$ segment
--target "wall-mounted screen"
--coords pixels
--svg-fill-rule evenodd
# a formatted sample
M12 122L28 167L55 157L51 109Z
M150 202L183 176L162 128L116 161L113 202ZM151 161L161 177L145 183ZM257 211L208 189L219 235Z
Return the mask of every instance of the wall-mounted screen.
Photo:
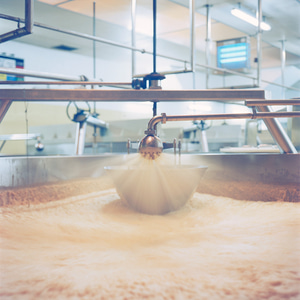
M251 66L250 63L250 43L248 37L243 37L241 38L231 39L229 40L217 41L217 67L226 69L235 70L243 72L248 72Z

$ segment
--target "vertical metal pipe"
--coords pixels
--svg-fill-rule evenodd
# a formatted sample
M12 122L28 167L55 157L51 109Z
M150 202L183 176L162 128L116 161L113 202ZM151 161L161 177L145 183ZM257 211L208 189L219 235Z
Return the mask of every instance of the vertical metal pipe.
M96 76L96 43L94 39L93 41L93 77L95 80ZM93 35L95 38L96 34L96 2L93 2Z
M85 122L78 122L77 124L77 128L75 146L75 151L76 155L83 155L84 151L85 143L86 129L87 123Z
M34 24L33 19L33 5L34 1L32 0L26 0L25 3L25 22L24 20L25 25L24 27L18 28L17 29L0 35L0 43L21 37L32 33Z
M212 6L207 4L206 7L206 65L209 66L210 66L211 62L210 57L211 39L211 18L210 7ZM209 70L210 69L206 68L206 89L210 88L209 87Z
M258 5L257 14L258 20L257 39L257 86L260 87L261 85L261 65L262 59L261 40L261 31L262 13L262 9L261 0L258 0Z
M190 23L190 55L191 67L191 71L194 72L195 68L195 63L194 59L195 55L195 2L194 0L190 0L189 5Z
M282 40L281 43L281 74L281 83L284 87L285 83L284 70L285 70L286 58L285 41L286 40ZM285 89L286 88L282 87L282 99L285 99Z
M202 152L208 153L209 151L208 143L207 138L206 132L205 130L201 130L200 135L200 140L201 144Z
M93 77L95 80L96 76L96 42L97 41L93 40ZM96 34L96 3L94 0L93 5L93 35L95 38ZM97 132L97 128L98 127L94 126L93 139L93 153L96 153L97 144L96 142ZM93 112L96 116L96 102L94 102L93 105ZM94 86L91 87L94 88Z
M284 99L285 99L285 92L286 90L284 86L285 84L285 73L286 57L285 40L281 40L281 47L280 51L281 63L281 82L282 86L281 91L281 98ZM293 121L292 119L288 119L287 122L287 133L289 137L292 137L292 125ZM287 106L287 111L291 111L293 110L293 106Z
M97 41L93 40L93 77L95 80L96 76L96 42ZM93 35L95 38L96 34L96 3L94 0L93 5ZM94 113L96 113L96 102L94 102ZM96 133L94 129L94 134Z
M34 8L33 10L34 5L34 1L32 0L26 0L25 5L25 26L27 33L32 33L33 31L33 14Z
M153 73L156 73L156 21L157 9L157 5L156 0L153 0ZM157 102L153 102L153 116L156 116L157 112ZM156 126L155 129L156 131Z
M157 4L156 0L153 0L153 73L156 73L156 18L157 12L156 14L157 8Z
M153 117L157 115L157 103L155 100L153 103Z
M283 153L297 153L297 151L290 139L278 120L279 119L273 118L269 118L267 119L263 119L269 131L277 144ZM258 106L257 109L260 112L271 112L271 109L267 106Z
M129 138L127 141L127 153L130 154L131 142L131 141Z
M190 24L190 61L192 74L193 82L193 89L195 89L195 63L196 65L195 56L195 2L194 0L190 0L189 3Z
M135 48L136 46L136 8L136 0L131 0L131 38L131 44L132 48ZM132 72L131 76L135 76L133 75L137 72L135 70L136 60L136 55L134 50L131 51L132 57Z

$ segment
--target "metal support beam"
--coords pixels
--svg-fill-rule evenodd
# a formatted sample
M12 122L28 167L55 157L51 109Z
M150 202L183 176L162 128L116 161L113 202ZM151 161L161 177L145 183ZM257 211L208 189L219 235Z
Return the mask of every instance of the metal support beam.
M34 0L25 0L25 26L6 33L0 35L0 43L1 43L14 39L27 35L32 33L33 29L33 8Z
M99 101L110 102L114 101L121 102L146 102L148 101L153 102L164 101L168 102L183 101L209 101L213 100L220 101L236 101L240 102L249 99L265 99L265 90L182 90L158 90L154 89L144 90L107 90L85 89L1 89L0 100L27 101L82 101L83 99L86 101Z
M264 121L269 131L283 153L297 153L297 151L287 134L279 122L276 118L272 118L274 119L264 119ZM256 108L262 113L272 113L269 107L267 106L260 106ZM294 112L285 112L286 114L290 114Z
M287 99L281 100L281 99L263 100L259 100L253 99L255 100L246 100L245 103L246 106L265 106L284 105L300 105L300 99Z
M8 100L2 99L4 100L0 100L0 123L1 123L9 108L12 102L12 100Z

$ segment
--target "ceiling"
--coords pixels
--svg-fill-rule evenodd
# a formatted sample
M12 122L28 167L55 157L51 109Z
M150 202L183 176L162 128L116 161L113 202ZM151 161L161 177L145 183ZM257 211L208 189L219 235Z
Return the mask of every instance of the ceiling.
M100 37L126 45L131 45L131 0L40 0L35 2L34 9L34 21L56 27L88 34L93 34L93 2L95 2L96 28L96 35ZM262 33L263 67L277 67L281 66L280 55L281 40L284 40L287 53L286 64L300 67L300 4L298 0L261 0L263 15L272 27L271 31ZM195 29L197 51L205 51L206 39L206 5L211 5L210 9L212 19L211 34L212 41L229 39L248 35L251 39L251 47L255 56L256 50L256 28L244 22L231 15L230 11L239 2L234 0L214 0L202 1L195 1L196 12ZM157 0L157 35L158 39L188 47L190 43L189 14L189 0ZM18 41L48 48L63 45L75 48L74 52L86 55L92 55L92 42L76 37L35 27L33 34L18 39ZM137 0L136 17L136 46L151 51L152 39L152 0ZM17 17L24 18L24 0L0 0L1 13ZM16 22L0 19L1 34L16 28ZM250 0L241 0L241 6L255 12L258 1Z

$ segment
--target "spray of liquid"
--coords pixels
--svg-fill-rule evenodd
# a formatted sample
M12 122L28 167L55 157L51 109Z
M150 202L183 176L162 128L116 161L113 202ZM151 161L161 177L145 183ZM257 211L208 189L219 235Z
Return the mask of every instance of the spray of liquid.
M155 159L145 159L141 154L135 154L128 159L124 165L120 167L109 168L108 171L112 177L120 197L128 203L131 207L140 212L151 214L164 214L176 210L185 204L191 198L199 183L202 176L207 168L189 165L178 165L174 164L174 155L162 154Z

